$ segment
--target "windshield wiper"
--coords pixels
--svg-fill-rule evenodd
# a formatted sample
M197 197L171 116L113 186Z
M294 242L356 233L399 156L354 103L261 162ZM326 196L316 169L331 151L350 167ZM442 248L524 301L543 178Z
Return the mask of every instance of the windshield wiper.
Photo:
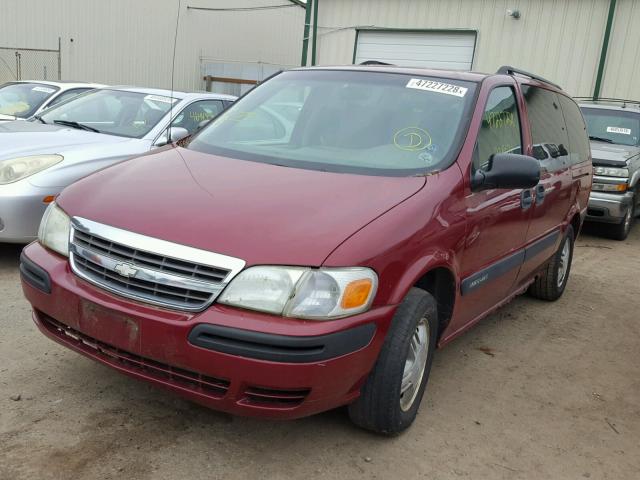
M42 119L43 118L39 115L35 115L34 118L44 124L47 124L47 122Z
M54 120L53 123L59 125L70 126L70 127L97 133L100 133L100 131L94 128L74 121L58 120Z
M614 143L613 140L606 138L595 136L589 136L589 139L592 140L599 141L607 143Z

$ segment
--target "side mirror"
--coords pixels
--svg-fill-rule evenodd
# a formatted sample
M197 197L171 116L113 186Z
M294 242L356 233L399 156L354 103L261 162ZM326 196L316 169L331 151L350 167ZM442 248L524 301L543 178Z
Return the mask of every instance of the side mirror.
M189 131L187 129L180 127L170 127L169 129L171 141L174 143L190 135ZM158 139L154 144L156 147L163 146L169 143L166 130Z
M471 185L473 190L478 191L492 189L503 189L532 188L538 184L540 177L540 164L535 158L523 155L506 153L500 153L491 156L487 170L477 170L472 174Z

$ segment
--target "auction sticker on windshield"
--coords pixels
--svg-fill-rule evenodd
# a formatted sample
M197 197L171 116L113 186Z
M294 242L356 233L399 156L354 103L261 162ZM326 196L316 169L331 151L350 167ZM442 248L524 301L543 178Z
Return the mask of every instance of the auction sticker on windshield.
M143 98L148 101L152 101L164 103L174 103L178 101L178 99L177 98L173 98L155 95L148 95Z
M33 91L45 93L49 94L55 91L55 89L46 87L33 87L32 90Z
M468 89L464 87L459 86L446 83L429 80L419 79L412 79L407 83L406 88L410 88L457 96L463 98L466 94Z
M616 133L620 134L629 135L631 134L631 129L624 128L620 127L607 127L607 132L610 133Z

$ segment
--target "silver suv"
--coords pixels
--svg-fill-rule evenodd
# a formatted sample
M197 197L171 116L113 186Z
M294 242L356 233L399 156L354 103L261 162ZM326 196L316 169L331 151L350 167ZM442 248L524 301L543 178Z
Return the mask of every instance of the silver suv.
M587 221L608 223L608 233L615 239L624 240L628 235L633 225L636 215L640 214L640 102L625 100L600 98L596 101L580 100L580 106L585 119L591 144L594 172L592 191L590 195L587 214Z

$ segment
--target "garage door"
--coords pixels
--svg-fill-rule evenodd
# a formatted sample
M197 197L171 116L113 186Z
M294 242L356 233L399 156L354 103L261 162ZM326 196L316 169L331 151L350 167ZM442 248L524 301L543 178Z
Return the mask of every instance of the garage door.
M362 31L358 31L355 60L356 65L370 59L402 66L451 69L458 70L470 70L472 65L476 36L475 32L442 31L438 32L405 32L383 31Z

